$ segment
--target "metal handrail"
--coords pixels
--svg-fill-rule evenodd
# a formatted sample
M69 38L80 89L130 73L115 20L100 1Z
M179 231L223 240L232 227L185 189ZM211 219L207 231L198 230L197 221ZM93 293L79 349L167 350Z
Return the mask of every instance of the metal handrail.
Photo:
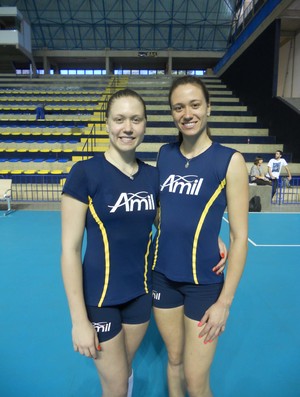
M82 150L83 153L86 151L87 152L93 152L95 143L95 139L96 127L95 123L94 123L90 132L81 150ZM88 157L83 155L85 154L82 154L82 159L83 161L85 157ZM91 148L89 148L89 144L91 141Z
M100 110L100 115L99 124L105 124L105 113L108 101L111 96L112 95L117 91L120 78L119 76L113 76L110 80L110 81L105 91L107 93L103 93L102 98L102 104ZM95 147L97 143L96 138L96 124L94 123L90 132L88 135L86 140L82 148L82 152L90 152L92 155L94 152L94 147ZM82 154L82 159L88 157L83 154Z
M278 182L278 186L274 199L274 203L277 204L300 204L300 177L296 176L297 177L294 176L290 182L288 181L286 177L280 177Z

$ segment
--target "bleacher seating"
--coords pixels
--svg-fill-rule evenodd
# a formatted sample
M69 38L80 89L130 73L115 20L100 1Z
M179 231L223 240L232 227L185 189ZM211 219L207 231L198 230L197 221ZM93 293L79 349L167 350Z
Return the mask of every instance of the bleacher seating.
M0 176L14 178L21 175L30 179L33 175L42 175L59 176L63 181L74 162L104 151L108 146L108 136L105 130L104 110L106 101L114 90L128 86L140 93L146 102L148 114L147 131L144 141L138 148L138 157L151 164L155 164L157 152L162 144L176 140L177 132L171 117L167 100L170 78L166 76L148 76L112 77L100 76L96 78L58 77L37 79L0 78ZM276 142L276 138L269 135L269 131L260 124L247 108L219 79L213 76L203 76L210 93L212 109L209 124L214 140L238 150L244 155L249 170L256 156L261 155L266 163L278 149L283 150L283 145ZM44 103L46 107L46 120L42 121L35 121L35 107L37 103ZM293 175L300 175L300 164L292 163L292 153L285 153L284 157L288 162Z

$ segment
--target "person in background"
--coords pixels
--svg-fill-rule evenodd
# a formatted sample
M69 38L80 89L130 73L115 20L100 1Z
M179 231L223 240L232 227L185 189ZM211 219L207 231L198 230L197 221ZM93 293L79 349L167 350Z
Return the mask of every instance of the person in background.
M272 184L272 182L267 178L266 178L264 173L262 169L263 158L260 157L256 157L254 163L251 168L250 171L250 181L251 183L255 183L258 185L266 185L271 186Z
M281 172L283 166L288 174L287 178L289 182L292 178L288 165L285 159L283 157L282 159L283 153L281 150L277 150L274 157L268 163L268 172L265 176L272 181L272 198L275 194L278 186L278 182Z
M43 104L38 104L35 111L36 111L36 118L37 122L39 120L45 120L45 105Z
M168 365L167 369L169 397L184 397L187 390L190 397L211 397L210 370L219 337L225 330L227 319L245 264L247 252L248 193L248 174L244 158L240 153L212 141L207 123L211 110L208 90L199 78L192 76L184 76L174 80L169 93L169 101L174 122L179 131L179 142L165 145L160 149L157 164L160 176L160 201L158 230L155 245L153 281L154 314L157 325L168 351ZM218 240L223 214L227 205L230 239L226 277L211 270L220 257Z

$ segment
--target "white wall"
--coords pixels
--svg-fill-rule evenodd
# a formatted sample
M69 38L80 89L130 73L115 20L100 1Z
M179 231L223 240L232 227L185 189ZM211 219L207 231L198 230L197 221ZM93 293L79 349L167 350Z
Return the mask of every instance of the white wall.
M282 96L288 98L300 98L300 32L295 37L288 40L285 44L280 47L279 55L278 80L277 95Z
M31 48L32 50L31 43L31 29L29 24L24 20L22 20L22 31L23 32L19 33L19 45L23 47L27 52L31 53Z
M13 45L25 50L31 54L31 28L29 24L24 19L21 13L17 9L16 7L0 7L0 16L7 17L14 17L18 19L20 23L20 31L16 29L14 30L10 29L6 30L0 30L0 45Z
M17 45L19 41L19 32L16 30L0 30L0 44L3 45Z
M300 98L300 33L298 33L295 40L295 49L296 49L295 53L294 66L294 73L295 77L294 78L293 93L292 97L295 97Z

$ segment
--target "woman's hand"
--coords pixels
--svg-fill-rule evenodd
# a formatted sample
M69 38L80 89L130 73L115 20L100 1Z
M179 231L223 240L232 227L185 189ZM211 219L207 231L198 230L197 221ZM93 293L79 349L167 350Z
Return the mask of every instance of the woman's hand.
M221 259L216 266L213 267L212 270L214 272L218 275L221 275L225 269L227 257L228 255L227 248L225 244L219 236L218 240L219 250Z
M199 334L199 339L205 336L204 343L211 342L219 336L225 331L226 322L228 318L229 314L229 306L224 304L219 300L209 308L205 313L198 324L198 326L202 328Z
M73 325L72 332L72 336L74 351L79 352L79 353L88 357L96 359L97 357L97 351L101 350L97 334L92 324L88 320L87 322L83 322L77 325Z

